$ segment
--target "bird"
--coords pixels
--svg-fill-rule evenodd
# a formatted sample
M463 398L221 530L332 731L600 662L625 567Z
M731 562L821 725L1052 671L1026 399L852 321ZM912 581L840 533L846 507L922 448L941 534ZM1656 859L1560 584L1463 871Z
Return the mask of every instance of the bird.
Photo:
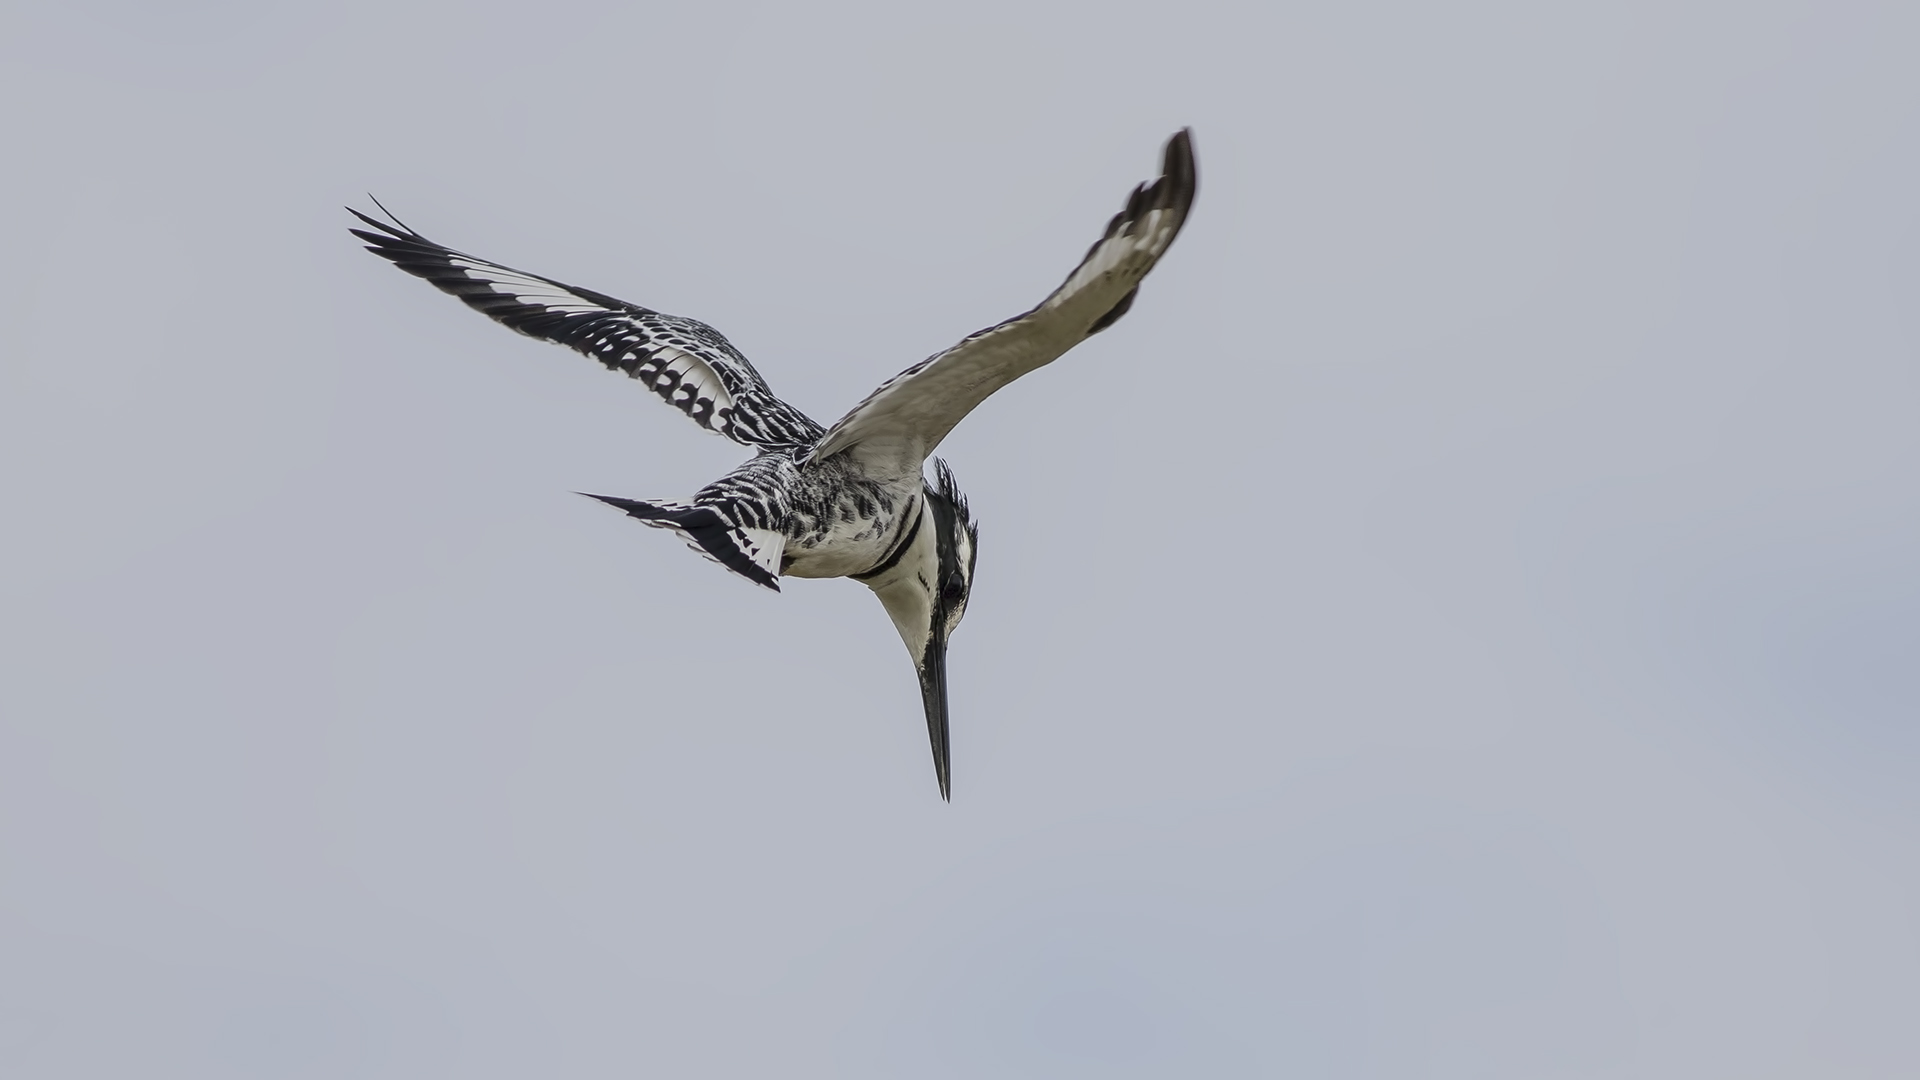
M1140 284L1179 234L1197 193L1192 131L1183 127L1164 144L1158 176L1138 185L1065 281L1034 308L969 335L886 381L831 426L823 426L777 396L747 358L713 327L460 252L413 231L373 198L387 222L347 207L366 228L349 228L368 250L516 332L573 349L638 382L698 424L755 452L747 462L684 499L644 500L589 494L650 526L674 531L694 550L759 586L779 592L781 577L853 579L876 594L916 665L940 797L952 801L946 654L948 643L968 608L978 549L979 527L945 460L929 459L950 431L991 394L1116 323L1132 306Z

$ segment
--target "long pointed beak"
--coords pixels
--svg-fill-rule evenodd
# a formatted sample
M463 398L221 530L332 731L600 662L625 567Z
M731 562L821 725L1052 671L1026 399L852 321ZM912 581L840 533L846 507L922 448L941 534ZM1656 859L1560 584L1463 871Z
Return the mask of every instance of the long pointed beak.
M930 741L940 793L944 801L950 801L950 761L944 620L937 612L934 626L918 665Z

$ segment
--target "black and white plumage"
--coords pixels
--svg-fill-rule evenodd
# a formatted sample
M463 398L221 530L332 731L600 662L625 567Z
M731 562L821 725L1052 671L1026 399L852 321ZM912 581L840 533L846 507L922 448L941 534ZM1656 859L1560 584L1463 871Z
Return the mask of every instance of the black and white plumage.
M697 551L753 582L778 591L780 577L853 577L876 592L917 664L941 795L951 797L945 662L947 640L964 615L973 575L978 530L945 462L936 461L933 482L924 477L925 462L955 425L996 390L1053 360L1126 314L1142 281L1178 234L1198 189L1190 133L1183 128L1165 146L1160 177L1139 186L1061 286L1028 312L973 334L886 382L828 429L775 396L754 366L713 327L454 251L404 226L352 211L369 229L351 229L375 253L519 333L568 346L634 378L703 427L758 451L747 463L683 500L638 500L592 495L653 526L674 529Z

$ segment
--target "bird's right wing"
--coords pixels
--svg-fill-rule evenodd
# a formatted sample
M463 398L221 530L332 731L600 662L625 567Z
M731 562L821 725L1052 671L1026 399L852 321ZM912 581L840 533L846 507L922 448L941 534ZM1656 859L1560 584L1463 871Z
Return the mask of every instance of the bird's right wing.
M800 447L814 442L823 431L819 424L776 397L751 363L719 332L697 320L663 314L598 293L473 257L433 242L395 220L391 225L348 209L373 230L351 229L374 252L511 329L536 338L568 346L639 381L704 428L748 446L766 449Z
M1139 285L1180 231L1197 191L1197 177L1189 130L1182 129L1165 144L1160 177L1135 188L1122 211L1111 220L1102 236L1060 286L1032 310L978 332L889 380L830 428L808 456L815 460L845 451L914 471L958 422L996 390L1055 359L1086 338L1112 324L1130 308Z

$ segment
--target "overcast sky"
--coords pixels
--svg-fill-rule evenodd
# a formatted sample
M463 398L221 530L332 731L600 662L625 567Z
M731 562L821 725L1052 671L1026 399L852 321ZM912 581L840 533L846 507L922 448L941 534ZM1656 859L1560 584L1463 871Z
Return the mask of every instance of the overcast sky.
M8 222L0 288L0 1074L21 1080L714 1077L1909 1078L1920 1068L1920 22L1911 2L1177 4L103 3L25 1L0 20ZM1189 226L1116 328L987 402L943 446L984 525L976 591L952 650L954 803L938 800L912 666L876 600L844 580L759 590L573 491L680 497L745 456L588 360L508 333L358 249L341 206L373 194L435 240L720 327L795 405L828 423L887 376L1050 291L1183 124L1194 126L1202 186Z

